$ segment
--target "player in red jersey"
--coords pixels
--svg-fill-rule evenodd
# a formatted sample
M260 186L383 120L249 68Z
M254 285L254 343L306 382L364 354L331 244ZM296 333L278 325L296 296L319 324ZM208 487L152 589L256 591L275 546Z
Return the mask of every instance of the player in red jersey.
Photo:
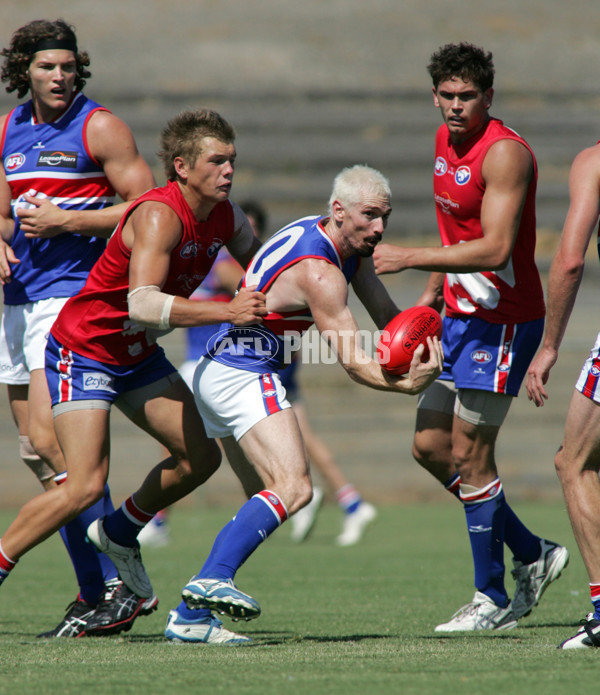
M242 211L229 200L235 163L234 130L220 115L208 110L182 113L163 129L161 154L169 183L146 193L129 207L79 295L70 299L59 315L48 340L46 366L57 437L64 454L68 477L65 483L26 503L2 538L0 549L0 582L22 555L100 498L108 475L110 409L113 402L136 424L165 445L172 455L152 470L140 488L112 517L130 519L138 531L156 512L192 491L216 470L220 462L219 448L207 437L191 393L155 341L159 332L172 328L227 320L239 325L260 323L265 312L263 294L246 289L229 303L190 301L188 297L206 274L224 242L237 260L245 266L259 245ZM139 581L141 563L134 534L126 548L110 542L111 529L96 523L94 541L114 560L122 579L136 595L136 614L153 594L151 585Z
M572 397L566 421L563 441L555 458L556 469L562 486L573 531L589 577L591 598L593 609L582 622L578 631L558 646L563 649L600 647L600 481L598 475L600 471L600 368L600 334L583 366ZM600 206L600 142L579 153L573 162L569 178L570 204L559 246L552 263L548 283L548 316L543 342L528 371L527 384L528 397L540 408L549 395L545 387L551 370L557 360L559 350L583 275L586 252L593 234L597 230Z
M442 247L408 248L381 244L374 253L377 273L396 272L410 267L433 272L419 303L445 309L443 342L445 358L443 375L419 400L413 450L416 460L459 497L464 506L475 567L476 596L447 622L436 627L439 632L511 628L536 605L547 585L559 576L568 561L567 549L530 533L507 504L498 475L494 453L497 435L541 338L545 311L542 288L534 258L536 235L535 221L536 163L530 147L518 134L490 115L494 72L492 54L468 43L446 45L433 54L428 69L433 81L433 99L444 121L437 134L434 173L434 198ZM512 552L517 587L511 603L504 584L504 542Z
M47 490L55 486L66 467L54 432L48 388L44 368L44 353L48 331L66 300L81 289L90 270L129 203L156 184L150 169L139 153L131 131L122 120L86 96L82 90L90 76L88 54L78 48L75 30L62 20L35 20L15 30L8 47L3 49L2 79L8 92L16 91L18 97L30 96L0 118L0 228L0 282L3 286L4 302L0 332L0 381L6 384L11 411L18 430L21 457ZM91 628L93 615L112 613L124 628L130 591L119 580L113 563L86 542L86 530L93 519L114 509L107 489L105 497L61 529L61 535L70 554L79 585L79 594L58 626L39 637L78 637ZM114 205L115 192L125 202Z

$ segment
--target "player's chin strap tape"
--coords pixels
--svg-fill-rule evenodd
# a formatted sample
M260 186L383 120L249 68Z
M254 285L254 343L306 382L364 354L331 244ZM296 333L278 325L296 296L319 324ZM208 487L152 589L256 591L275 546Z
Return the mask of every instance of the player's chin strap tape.
M154 285L137 287L128 294L128 303L129 317L142 326L166 330L171 327L169 321L171 309L175 296L163 293L159 287Z

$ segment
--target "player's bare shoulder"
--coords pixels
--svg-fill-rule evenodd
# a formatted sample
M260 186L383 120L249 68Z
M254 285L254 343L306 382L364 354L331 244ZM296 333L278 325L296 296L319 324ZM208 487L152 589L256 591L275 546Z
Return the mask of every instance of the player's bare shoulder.
M148 200L142 202L134 208L123 227L122 234L122 240L129 249L133 248L134 242L138 244L151 245L157 244L166 248L174 248L177 244L181 237L183 227L180 219L174 210L168 205L160 201Z
M600 177L600 143L595 143L597 144L584 149L577 154L573 161L571 169L573 173L582 173L582 174Z
M495 142L489 147L482 164L482 175L486 183L499 179L518 180L529 180L533 174L534 168L534 157L526 145L519 141L511 138L504 138Z
M87 123L86 130L86 136L91 153L98 161L102 162L124 148L129 151L137 153L137 148L132 132L126 123L110 111L103 109L98 109L92 114Z

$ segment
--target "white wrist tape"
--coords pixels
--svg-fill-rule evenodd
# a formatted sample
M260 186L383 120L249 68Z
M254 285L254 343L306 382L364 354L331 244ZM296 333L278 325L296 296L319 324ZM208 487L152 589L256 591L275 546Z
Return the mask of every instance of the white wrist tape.
M148 327L163 330L169 329L170 325L169 321L171 309L175 296L163 293L158 286L142 286L135 289L128 294L128 307L130 318L139 324Z

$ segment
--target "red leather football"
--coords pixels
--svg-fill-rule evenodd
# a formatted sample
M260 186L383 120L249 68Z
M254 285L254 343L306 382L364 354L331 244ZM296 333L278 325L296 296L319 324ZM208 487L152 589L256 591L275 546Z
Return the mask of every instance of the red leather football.
M416 306L402 311L387 324L379 340L376 352L378 361L384 370L395 375L402 375L408 373L413 354L417 347L423 342L426 346L426 350L421 360L428 360L427 336L442 338L442 319L440 315L435 309L425 306Z

